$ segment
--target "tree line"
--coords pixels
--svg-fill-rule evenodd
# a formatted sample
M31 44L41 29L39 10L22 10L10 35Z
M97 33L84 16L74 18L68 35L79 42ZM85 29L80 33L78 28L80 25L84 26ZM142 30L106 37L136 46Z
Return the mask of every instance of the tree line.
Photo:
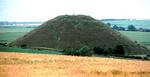
M133 25L128 25L127 28L115 25L112 26L112 28L110 23L107 23L107 27L108 26L115 30L122 31L135 31L146 32L150 32L150 29L142 28L137 28Z

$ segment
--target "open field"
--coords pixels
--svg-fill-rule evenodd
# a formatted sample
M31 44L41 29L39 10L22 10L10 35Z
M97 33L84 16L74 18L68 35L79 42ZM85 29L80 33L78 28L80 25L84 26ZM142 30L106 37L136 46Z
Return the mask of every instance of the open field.
M150 46L150 32L143 32L129 31L119 31L119 32L130 39L134 41L136 41L141 44L148 46Z
M87 57L68 56L60 55L54 55L36 54L18 53L14 53L0 52L0 77L150 77L150 61L134 60L121 59L105 58Z
M21 37L33 29L35 28L0 28L0 42L3 41L5 41L9 43L10 42L20 37Z

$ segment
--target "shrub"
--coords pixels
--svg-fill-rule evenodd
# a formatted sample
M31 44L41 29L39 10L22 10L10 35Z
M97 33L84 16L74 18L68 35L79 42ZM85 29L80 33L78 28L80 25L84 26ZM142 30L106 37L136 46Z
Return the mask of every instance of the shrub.
M117 45L114 51L114 54L119 55L124 55L125 53L125 51L123 45Z
M137 31L136 27L133 25L128 25L128 30L131 31Z
M86 46L83 47L79 49L75 49L71 48L72 49L67 49L63 50L64 54L67 55L81 56L91 56L95 53L91 50Z
M79 51L78 53L77 49L69 48L71 49L64 49L63 51L65 55L74 55L79 56Z
M111 50L108 48L103 51L103 55L107 56L112 54L112 50Z
M104 49L99 47L94 47L93 51L97 54L101 54L99 55L103 54Z
M12 45L10 44L7 46L12 47Z
M112 29L119 30L119 27L116 25L115 24L112 28Z
M7 45L7 43L0 43L0 46L2 46L6 47Z
M77 51L79 52L81 56L92 56L94 53L89 47L85 46L81 48Z
M27 45L25 44L20 45L21 48L27 48Z
M93 51L97 54L102 55L106 55L104 56L111 55L113 53L113 49L111 48L106 48L94 47Z

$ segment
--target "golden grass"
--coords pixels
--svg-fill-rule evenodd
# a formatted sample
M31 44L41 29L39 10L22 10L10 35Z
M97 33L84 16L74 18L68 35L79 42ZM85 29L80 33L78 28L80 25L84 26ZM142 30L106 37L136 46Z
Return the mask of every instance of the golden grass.
M62 55L54 55L36 54L18 53L12 53L0 52L0 77L150 77L150 61L131 60L121 59L105 58L87 57L68 56Z

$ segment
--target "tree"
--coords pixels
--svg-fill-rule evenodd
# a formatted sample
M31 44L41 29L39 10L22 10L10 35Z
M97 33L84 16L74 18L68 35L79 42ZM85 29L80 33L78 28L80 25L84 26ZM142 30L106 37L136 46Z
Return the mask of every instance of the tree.
M111 27L111 23L106 23L108 27Z
M120 32L121 31L125 31L125 28L123 27L119 27Z
M115 49L114 54L119 55L124 55L125 53L125 51L123 45L117 45Z
M119 30L119 27L116 25L115 24L112 28L112 29Z
M7 45L7 43L0 43L0 46L2 46L6 47Z
M93 52L94 50L95 54L103 55L107 56L112 54L113 51L112 48L106 48L94 47Z
M94 53L88 46L84 46L77 51L79 52L81 56L92 56Z
M20 45L21 48L27 48L27 45L25 44Z
M93 50L96 54L101 54L99 55L103 54L104 49L99 47L94 47Z
M70 48L68 49L64 49L63 51L65 55L72 55L79 56L79 51L78 53L77 49Z
M128 25L128 31L137 31L137 30L134 25Z
M91 56L95 53L90 49L88 48L90 47L84 46L82 48L78 49L74 49L72 48L63 50L64 54L67 55L81 56Z

